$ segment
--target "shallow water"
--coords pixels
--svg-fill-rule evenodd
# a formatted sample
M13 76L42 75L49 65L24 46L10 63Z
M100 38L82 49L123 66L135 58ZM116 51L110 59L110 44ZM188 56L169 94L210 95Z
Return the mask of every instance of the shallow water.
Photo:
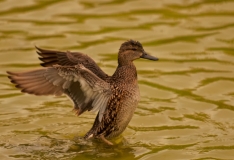
M0 0L0 85L1 89L0 98L0 159L120 159L131 160L129 159L151 160L157 159L178 160L186 159L199 160L207 159L224 160L233 159L234 155L234 56L234 0L163 0L159 1L145 0L104 0L100 1L92 0L72 0L68 1L64 0L57 1L23 0L19 3L14 0ZM62 50L80 51L89 55L99 64L104 71L111 75L117 66L116 54L121 43L130 38L138 40L143 43L145 50L155 56L159 57L160 61L156 62L144 60L138 60L134 62L138 70L138 76L141 93L141 100L133 118L128 127L121 137L113 140L117 145L110 147L98 141L84 141L80 138L91 128L95 115L91 113L86 113L79 117L73 116L71 103L65 96L61 97L44 96L38 97L21 93L10 83L6 76L6 70L15 71L24 71L40 67L34 45L46 48Z

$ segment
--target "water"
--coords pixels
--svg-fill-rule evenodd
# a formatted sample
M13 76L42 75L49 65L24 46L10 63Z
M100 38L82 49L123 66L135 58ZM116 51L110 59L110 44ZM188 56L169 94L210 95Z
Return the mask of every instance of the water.
M159 1L143 0L128 1L124 0L108 0L98 1L94 0L66 1L21 0L20 3L13 0L0 0L0 85L1 89L0 96L0 159L121 159L128 160L132 159L149 160L159 159L178 160L186 159L199 160L207 159L212 160L225 160L234 159L234 80L233 76L234 68L234 0L163 0ZM143 43L145 50L155 56L159 57L160 61L156 62L144 60L138 60L134 62L138 70L138 76L141 93L141 100L131 122L121 137L114 140L117 145L110 147L98 141L84 141L80 138L91 128L95 115L91 113L86 113L77 118L71 111L73 106L66 97L43 96L39 97L20 93L9 81L6 76L6 70L15 71L24 71L40 67L34 45L45 48L63 50L79 51L90 55L101 67L104 71L111 75L117 66L116 54L121 43L130 38L138 40Z

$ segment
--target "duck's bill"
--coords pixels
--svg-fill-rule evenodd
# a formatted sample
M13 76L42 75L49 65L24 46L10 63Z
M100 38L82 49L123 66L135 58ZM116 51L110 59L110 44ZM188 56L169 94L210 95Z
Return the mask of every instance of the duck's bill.
M158 60L158 58L150 55L146 52L144 51L142 56L140 57L142 58L151 60L156 61Z

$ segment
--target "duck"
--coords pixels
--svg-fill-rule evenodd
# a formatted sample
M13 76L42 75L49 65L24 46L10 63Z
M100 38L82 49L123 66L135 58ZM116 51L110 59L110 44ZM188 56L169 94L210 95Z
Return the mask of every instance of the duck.
M92 127L83 137L86 140L93 138L100 139L108 145L114 145L110 140L111 139L118 136L125 130L133 116L135 110L140 99L140 94L137 79L137 71L133 61L141 58L156 61L159 59L147 53L140 42L130 39L121 44L118 53L118 65L113 75L111 77L103 71L92 58L87 55L80 52L77 52L49 50L36 47L37 53L42 62L41 64L44 68L23 72L15 72L7 71L8 77L12 83L24 93L36 95L51 95L60 96L63 94L70 98L74 105L73 111L78 116L87 111L92 111L97 113L95 120Z

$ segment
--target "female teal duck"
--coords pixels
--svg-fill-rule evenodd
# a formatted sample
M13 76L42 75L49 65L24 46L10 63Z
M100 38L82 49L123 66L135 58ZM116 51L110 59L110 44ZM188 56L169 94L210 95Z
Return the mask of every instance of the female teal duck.
M40 60L44 62L41 65L45 68L21 73L7 72L12 83L16 84L16 87L21 89L22 92L37 95L60 95L65 94L74 102L74 110L77 116L88 110L89 111L98 111L93 127L90 130L84 137L85 139L96 138L100 138L109 145L113 144L106 139L115 137L119 135L124 131L132 117L140 97L137 79L137 73L136 68L133 63L133 61L139 58L143 58L151 60L158 60L157 58L149 55L145 52L140 42L132 40L123 43L120 48L118 54L118 66L115 72L112 76L109 76L103 72L93 60L88 56L78 52L64 52L48 50L37 48Z

